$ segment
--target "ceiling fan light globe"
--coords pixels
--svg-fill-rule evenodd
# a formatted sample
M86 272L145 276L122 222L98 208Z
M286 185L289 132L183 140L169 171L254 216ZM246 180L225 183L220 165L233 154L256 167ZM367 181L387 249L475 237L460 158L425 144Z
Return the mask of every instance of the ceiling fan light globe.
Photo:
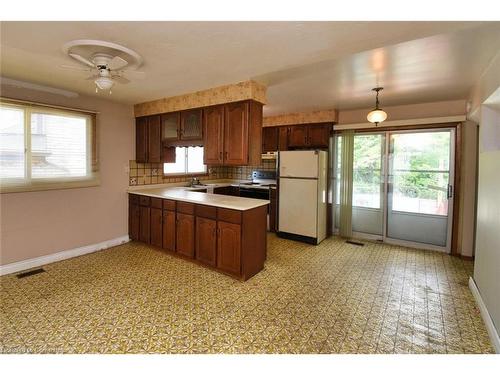
M111 79L107 77L100 77L95 80L96 87L97 86L99 89L104 90L110 90L114 84L114 81Z
M368 121L372 123L376 123L377 124L382 122L386 120L387 118L387 113L384 111L380 109L375 109L368 113L367 118Z

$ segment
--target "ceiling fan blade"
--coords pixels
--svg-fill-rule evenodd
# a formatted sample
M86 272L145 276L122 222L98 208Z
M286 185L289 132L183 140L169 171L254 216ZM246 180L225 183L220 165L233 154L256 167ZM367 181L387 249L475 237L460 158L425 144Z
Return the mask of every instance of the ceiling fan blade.
M118 56L115 56L108 64L108 68L111 70L118 70L124 68L127 64L128 66L128 62L122 58Z
M69 53L69 56L81 62L90 67L95 67L95 64L90 61L87 59L78 54L73 53Z
M121 72L122 75L127 76L132 79L144 79L145 77L145 72L132 70L125 70Z
M89 72L92 70L89 68L85 68L80 66L68 65L60 65L61 68L71 70L85 72Z
M121 84L126 84L130 82L131 81L126 78L121 76L112 76L113 80Z

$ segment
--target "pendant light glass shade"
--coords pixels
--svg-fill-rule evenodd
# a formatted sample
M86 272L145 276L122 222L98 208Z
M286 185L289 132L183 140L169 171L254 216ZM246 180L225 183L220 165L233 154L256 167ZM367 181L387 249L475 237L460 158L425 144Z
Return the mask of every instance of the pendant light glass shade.
M384 89L381 87L376 87L378 88L371 89L376 92L376 104L375 109L368 113L367 118L369 122L377 124L386 120L387 118L387 113L381 109L379 107L379 100L378 96L380 91Z
M379 123L385 121L387 117L387 113L384 111L380 109L375 109L370 112L369 112L367 116L367 120L372 123Z

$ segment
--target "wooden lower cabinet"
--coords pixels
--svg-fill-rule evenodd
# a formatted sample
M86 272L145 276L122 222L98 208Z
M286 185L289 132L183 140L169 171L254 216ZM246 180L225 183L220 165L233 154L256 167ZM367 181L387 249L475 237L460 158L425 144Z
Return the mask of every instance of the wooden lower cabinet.
M194 215L185 214L181 213L177 213L176 228L176 253L192 258L194 257L195 233L195 219Z
M222 270L231 273L239 275L241 272L241 226L242 225L220 221L217 223L218 235L217 258L217 267Z
M163 219L162 217L163 213L161 208L151 208L150 219L150 243L155 246L162 247L162 223Z
M169 251L175 251L176 247L176 215L175 211L163 210L162 236L162 248Z
M142 206L140 206L140 224L139 239L141 242L150 243L150 211L151 211L150 207Z
M213 266L217 265L216 264L217 244L217 221L213 219L210 219L202 217L196 217L196 259L203 263Z
M136 241L140 239L140 232L139 234L140 226L140 209L138 204L130 203L129 208L129 236L131 240L136 240Z
M263 269L267 251L267 205L243 211L218 207L202 205L167 199L151 198L147 196L130 194L129 203L129 235L131 239L140 241L178 254L215 269L243 280L248 279Z

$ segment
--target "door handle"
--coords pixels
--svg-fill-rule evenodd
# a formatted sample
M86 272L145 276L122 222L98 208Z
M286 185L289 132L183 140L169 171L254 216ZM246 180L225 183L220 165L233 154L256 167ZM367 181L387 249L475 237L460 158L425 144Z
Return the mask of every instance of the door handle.
M447 193L447 199L451 199L453 196L453 186L450 184L448 184Z

